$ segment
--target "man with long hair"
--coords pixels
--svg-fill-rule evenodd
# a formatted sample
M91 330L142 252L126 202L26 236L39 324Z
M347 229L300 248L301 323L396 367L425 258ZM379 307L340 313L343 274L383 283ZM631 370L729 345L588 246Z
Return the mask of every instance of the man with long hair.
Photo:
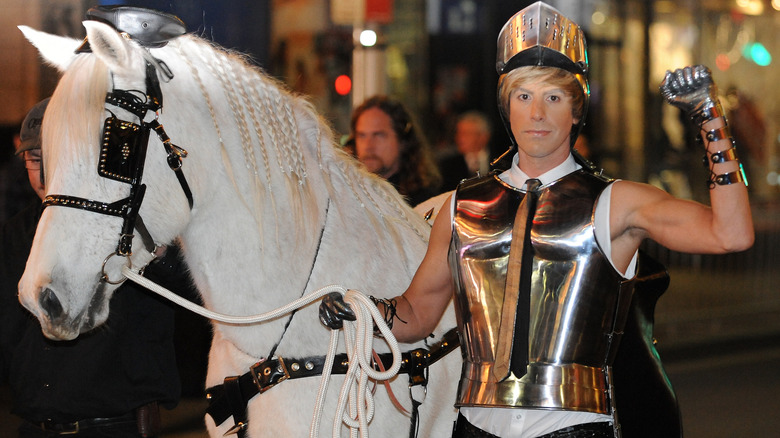
M388 96L378 95L366 100L353 112L350 125L357 158L370 171L388 180L408 201L410 205L414 206L438 193L441 178L437 168L431 157L429 146L410 114L401 102Z

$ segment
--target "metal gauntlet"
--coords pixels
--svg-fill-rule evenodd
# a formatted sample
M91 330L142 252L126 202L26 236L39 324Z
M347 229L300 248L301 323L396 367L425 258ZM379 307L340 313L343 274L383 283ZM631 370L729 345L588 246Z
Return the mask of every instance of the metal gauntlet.
M670 104L683 110L698 127L709 121L725 115L719 101L717 88L712 79L710 70L706 66L697 65L678 69L673 72L667 71L660 88L663 96Z
M734 140L730 133L725 114L719 101L717 88L712 79L711 72L706 66L698 65L678 69L673 72L668 71L660 87L662 96L672 105L681 109L701 131L705 123L720 117L723 117L723 127L704 132L704 139L708 144L722 140L729 140L731 147L711 153L706 152L702 162L709 171L710 175L707 181L709 189L722 185L743 182L747 185L747 180L737 154ZM739 165L739 170L718 175L714 171L714 165L727 161L736 161Z
M344 301L343 295L338 292L331 292L322 299L319 309L319 317L322 324L331 329L336 330L343 328L343 320L355 321L356 317L350 305Z

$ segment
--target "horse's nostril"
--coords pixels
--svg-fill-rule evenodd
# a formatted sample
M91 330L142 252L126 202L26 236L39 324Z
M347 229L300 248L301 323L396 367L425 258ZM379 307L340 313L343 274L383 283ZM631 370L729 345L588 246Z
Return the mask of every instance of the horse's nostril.
M39 298L39 303L42 309L48 314L50 319L55 319L63 313L63 309L61 304L55 293L51 289L47 288L43 290Z

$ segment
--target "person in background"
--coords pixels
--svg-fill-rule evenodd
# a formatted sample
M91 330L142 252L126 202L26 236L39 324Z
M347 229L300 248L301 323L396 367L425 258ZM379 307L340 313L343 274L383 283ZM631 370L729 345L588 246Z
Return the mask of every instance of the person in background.
M41 211L41 200L45 194L41 153L40 131L48 98L31 109L22 126L19 152L24 158L30 183L37 195L26 208L0 226L0 316L0 367L2 380L11 386L12 412L24 420L19 429L19 438L80 437L146 438L158 436L161 428L159 406L172 409L179 401L181 385L173 346L175 307L167 301L131 282L125 282L112 297L110 317L104 325L71 341L51 341L43 336L39 322L18 303L17 285L25 266ZM166 252L146 269L146 276L172 290L188 294L193 290L189 276L182 264L175 245L159 250Z
M410 205L414 206L438 193L441 179L437 168L431 157L429 146L404 105L389 96L377 95L368 99L353 111L350 124L356 157L369 171L389 181L407 200Z
M587 54L582 29L555 9L539 1L515 14L504 26L498 37L499 108L517 149L510 170L462 182L435 220L427 251L409 287L402 295L376 303L399 342L416 342L431 333L452 298L455 305L464 364L456 402L459 412L453 438L475 438L617 438L621 437L620 410L633 402L615 406L612 365L619 348L636 278L639 245L649 238L674 251L693 253L725 253L745 250L754 243L754 231L745 178L708 68L700 65L668 72L660 90L669 103L682 109L700 134L709 171L710 206L676 198L649 184L606 178L571 150L583 121L589 97ZM328 327L337 328L354 313L339 293L325 296L320 306L320 320ZM665 418L646 418L649 427ZM639 391L630 398L647 396Z
M35 194L32 188L26 183L27 175L22 158L16 151L20 141L19 136L21 125L18 123L14 125L0 127L0 222L7 220L25 206L30 198L34 198Z
M477 111L469 111L459 116L455 125L454 142L457 149L456 153L451 154L440 159L439 168L443 181L441 188L444 191L454 190L462 180L479 175L483 176L488 174L490 170L490 153L488 145L492 134L490 123L484 115Z

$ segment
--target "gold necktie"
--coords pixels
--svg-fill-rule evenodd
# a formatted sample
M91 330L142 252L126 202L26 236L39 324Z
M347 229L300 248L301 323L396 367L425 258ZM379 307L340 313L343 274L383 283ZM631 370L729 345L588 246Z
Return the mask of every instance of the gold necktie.
M493 372L495 380L500 381L508 377L510 371L518 378L526 374L527 370L529 346L530 290L533 259L533 248L531 244L531 230L539 194L537 190L542 183L537 179L530 179L525 182L527 192L516 213L512 234L512 243L509 256L501 324L499 330L498 348ZM519 246L521 236L523 244Z

